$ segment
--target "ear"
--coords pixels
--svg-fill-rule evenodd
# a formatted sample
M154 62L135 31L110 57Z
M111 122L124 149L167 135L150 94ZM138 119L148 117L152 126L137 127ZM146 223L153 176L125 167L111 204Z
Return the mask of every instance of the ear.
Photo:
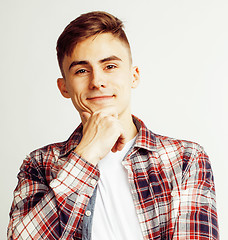
M140 76L139 69L137 66L134 66L132 70L133 72L133 77L132 86L130 87L135 88L138 86L140 80Z
M70 96L66 87L66 80L63 78L58 78L57 80L57 84L60 91L63 96L63 97L68 98L70 98Z

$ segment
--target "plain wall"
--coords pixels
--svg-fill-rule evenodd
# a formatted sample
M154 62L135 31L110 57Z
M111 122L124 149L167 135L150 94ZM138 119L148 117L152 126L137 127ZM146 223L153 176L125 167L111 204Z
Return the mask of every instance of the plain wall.
M89 1L63 0L8 0L0 2L0 27L1 31L0 44L1 62L0 66L1 80L0 96L1 116L1 167L0 182L1 186L0 225L0 239L6 239L6 230L9 219L8 215L13 198L13 191L17 183L17 174L25 156L35 149L50 143L66 140L80 122L79 117L70 100L63 99L57 88L56 79L61 76L57 64L55 47L57 38L68 23L82 13L94 10L105 10L115 15L124 21L132 49L134 64L139 66L141 73L141 81L139 87L133 91L132 100L132 113L141 118L153 132L177 138L191 140L199 143L203 146L210 157L214 173L217 196L217 204L222 240L228 239L228 234L226 230L228 210L227 177L228 163L226 151L228 147L228 16L228 1L197 0L185 1L181 0L165 1L141 0L142 1L124 0L107 1L103 0Z

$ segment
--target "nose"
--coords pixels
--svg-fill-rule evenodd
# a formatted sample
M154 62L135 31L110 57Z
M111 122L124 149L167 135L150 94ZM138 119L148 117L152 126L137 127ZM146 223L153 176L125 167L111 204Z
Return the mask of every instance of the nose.
M99 70L93 70L93 72L92 72L90 81L89 86L90 89L96 89L105 88L106 86L105 80L103 75L102 74Z

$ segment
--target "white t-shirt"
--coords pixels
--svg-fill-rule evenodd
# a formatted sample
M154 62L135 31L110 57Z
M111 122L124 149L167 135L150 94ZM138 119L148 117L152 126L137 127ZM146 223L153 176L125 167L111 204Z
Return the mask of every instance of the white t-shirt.
M130 186L128 180L128 173L124 166L122 165L122 161L132 146L135 140L135 138L128 142L125 146L123 150L115 153L111 152L103 159L98 163L98 167L100 171L100 178L98 182L97 189L97 193L95 205L93 218L91 239L94 240L139 240L143 239L141 231L135 209L132 196L130 190Z

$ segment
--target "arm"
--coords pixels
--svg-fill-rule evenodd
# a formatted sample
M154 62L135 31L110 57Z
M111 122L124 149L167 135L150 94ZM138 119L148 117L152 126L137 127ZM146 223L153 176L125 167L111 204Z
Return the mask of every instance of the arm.
M19 174L19 182L15 192L14 200L10 216L11 218L8 230L8 239L12 236L16 239L35 239L39 238L54 239L69 239L77 228L82 217L87 204L92 194L99 177L99 173L95 166L110 150L116 151L122 149L125 143L125 138L122 127L111 107L93 114L84 113L83 136L79 144L73 152L71 152L65 163L60 169L56 178L49 183L45 179L50 177L52 169L51 164L56 160L49 160L48 172L40 169L36 158L31 158L26 159ZM54 152L45 152L46 158L54 158ZM39 162L43 162L42 158Z
M79 157L76 153L72 152L63 166L61 166L56 178L51 181L48 186L44 173L39 166L35 158L31 156L25 159L18 175L19 181L14 193L14 199L11 210L10 217L10 222L8 228L8 239L70 239L70 238L78 226L80 219L83 214L84 207L87 203L89 198L92 194L96 181L90 181L93 179L98 180L98 172L95 167Z
M179 215L177 219L173 239L185 239L183 240L192 239L197 239L212 240L219 239L217 216L216 207L215 194L215 190L212 169L208 157L205 152L201 149L198 154L193 161L190 161L185 170L183 174L181 190L180 191L180 200Z

